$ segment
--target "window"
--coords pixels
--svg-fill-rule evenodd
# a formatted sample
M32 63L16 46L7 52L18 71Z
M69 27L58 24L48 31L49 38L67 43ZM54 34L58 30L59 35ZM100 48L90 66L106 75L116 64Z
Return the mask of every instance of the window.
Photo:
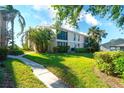
M59 32L57 35L57 39L66 40L67 40L67 32L63 31Z
M61 42L57 42L57 46L61 46Z
M78 37L78 41L80 41L80 34Z
M80 47L80 44L78 44L78 47Z
M67 42L57 42L57 46L67 46L68 45Z

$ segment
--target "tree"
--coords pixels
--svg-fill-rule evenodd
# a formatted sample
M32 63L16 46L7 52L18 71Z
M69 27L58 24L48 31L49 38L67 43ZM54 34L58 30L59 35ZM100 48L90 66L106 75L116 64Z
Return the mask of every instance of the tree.
M21 34L24 30L25 24L26 26L24 18L21 14L19 10L15 9L14 9L12 5L7 5L5 6L1 6L0 9L1 7L4 11L8 12L9 16L10 15L9 19L10 17L9 21L10 19L11 24L12 38L11 36L12 42L11 41L12 45L12 49L14 49L14 20L17 16L18 18L18 20L20 24L21 28L21 32L18 34Z
M54 5L53 7L56 11L57 9L56 16L56 24L62 25L60 24L64 23L62 22L66 20L68 23L75 27L79 26L77 25L77 21L80 19L78 18L82 9L83 9L83 8L82 4L81 6L75 5L68 5L70 6L66 5Z
M100 43L102 40L102 38L106 38L107 32L106 34L105 30L102 30L98 27L94 26L90 28L89 28L87 42L85 47L86 47L92 52L99 51L100 47Z
M30 47L35 47L36 48L36 52L46 52L48 49L49 44L50 46L50 39L51 41L54 37L54 32L50 29L52 28L47 27L43 27L39 26L40 27L32 28L30 27L28 31L26 32L25 37L25 41L29 43L29 45L32 45L28 47L32 48Z
M93 39L98 43L100 43L102 39L102 38L106 38L107 33L104 31L106 30L102 30L98 27L94 26L90 28L89 27L89 32L88 33L89 37Z
M124 6L120 5L91 5L87 6L79 5L54 5L55 6L51 6L56 10L57 10L56 15L56 23L60 22L58 23L63 24L61 23L65 20L70 24L75 27L78 27L78 21L80 21L80 15L82 11L86 11L86 13L91 13L93 15L99 15L100 17L109 19L115 22L117 26L118 27L122 29L124 28L124 15L123 10L124 12Z

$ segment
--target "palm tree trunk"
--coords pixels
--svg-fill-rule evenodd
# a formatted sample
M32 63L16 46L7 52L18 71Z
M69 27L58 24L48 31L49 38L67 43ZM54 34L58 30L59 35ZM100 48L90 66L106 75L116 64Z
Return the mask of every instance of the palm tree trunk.
M14 49L14 20L11 21L12 33L12 49Z
M1 18L0 19L0 47L1 47L5 48L7 45L6 30L6 21ZM2 16L3 16L3 15L2 14Z

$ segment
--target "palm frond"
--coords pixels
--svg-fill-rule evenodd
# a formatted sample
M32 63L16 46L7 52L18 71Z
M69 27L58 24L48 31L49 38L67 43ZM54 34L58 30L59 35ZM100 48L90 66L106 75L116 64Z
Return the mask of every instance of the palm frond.
M19 12L18 15L18 20L20 24L21 30L20 34L19 32L18 35L21 35L23 33L26 23L24 18Z

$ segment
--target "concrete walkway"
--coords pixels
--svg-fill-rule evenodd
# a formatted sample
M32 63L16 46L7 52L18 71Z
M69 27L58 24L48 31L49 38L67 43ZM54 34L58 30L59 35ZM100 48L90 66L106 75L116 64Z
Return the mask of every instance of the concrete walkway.
M46 69L46 68L41 65L26 58L21 57L25 55L17 56L12 56L10 55L7 57L11 58L15 58L20 60L26 64L27 65L31 66L33 73L36 77L40 80L49 88L68 88L68 86L57 77L52 73Z

